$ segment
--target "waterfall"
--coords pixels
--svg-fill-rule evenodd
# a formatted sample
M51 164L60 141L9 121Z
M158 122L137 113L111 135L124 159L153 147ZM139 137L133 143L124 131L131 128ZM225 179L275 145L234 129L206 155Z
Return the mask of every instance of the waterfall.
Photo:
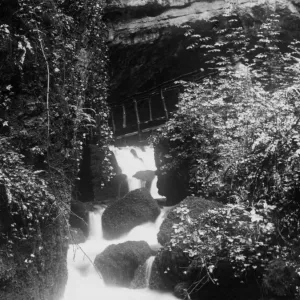
M146 283L146 287L149 287L150 277L151 277L152 267L155 257L156 256L152 256L148 258L146 262L146 268L145 275Z
M118 165L122 171L127 177L127 182L129 191L143 187L145 187L145 182L132 176L139 171L144 171L148 170L152 171L156 171L156 167L154 157L154 149L149 146L143 147L143 149L136 147L130 147L129 146L120 148L114 147L110 147L110 149L114 154L116 158ZM156 175L151 184L150 192L153 198L162 198L162 196L158 194L158 191L156 186L157 180Z
M97 211L89 212L89 239L95 239L95 240L103 238L102 226L102 222L101 220L104 209L102 208Z
M113 240L105 240L103 236L101 220L104 208L99 207L98 210L89 213L89 237L85 243L78 245L70 245L67 258L68 270L68 282L66 287L64 297L60 300L99 300L100 298L104 300L156 300L158 297L161 300L177 300L172 294L150 290L149 288L139 289L131 289L114 286L106 286L98 271L97 272L93 264L95 257L103 251L108 245L122 243L129 240L134 241L144 240L149 244L152 249L158 249L160 246L157 240L157 233L166 213L171 208L163 208L160 215L155 222L150 222L134 227L126 236ZM146 262L145 278L148 286L150 280L152 264L155 256L149 258Z
M163 208L155 222L148 222L135 227L125 235L117 239L111 240L105 240L103 236L102 225L102 215L105 209L99 206L97 210L89 213L89 236L85 243L78 245L70 245L67 258L68 270L68 282L66 286L64 297L60 300L99 300L100 298L104 300L117 300L121 299L128 300L156 300L158 297L161 300L175 300L176 298L170 294L151 290L147 287L142 289L131 289L114 286L107 286L103 280L100 273L96 270L93 263L96 256L102 252L108 245L122 243L128 241L146 241L153 250L157 250L161 247L157 240L157 234L166 213L169 208ZM138 171L155 171L154 152L152 147L146 147L142 149L135 147L130 147L118 148L112 147L111 149L114 153L119 166L122 170L123 174L127 175L129 189L131 190L145 186L145 181L140 180L133 177ZM148 259L145 264L145 279L148 287L149 283L154 256ZM151 187L148 185L153 198L161 198L156 187L157 178L153 179Z

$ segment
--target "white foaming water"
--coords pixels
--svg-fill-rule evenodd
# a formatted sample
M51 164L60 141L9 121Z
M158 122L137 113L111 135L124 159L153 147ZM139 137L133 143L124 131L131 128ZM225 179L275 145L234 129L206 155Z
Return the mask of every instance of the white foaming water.
M145 240L153 249L157 249L159 246L156 236L165 214L171 208L163 208L155 223L146 223L134 228L126 235L114 240L105 240L103 237L101 218L104 209L99 208L97 212L91 212L89 216L89 223L90 227L89 238L85 243L77 245L70 245L67 258L68 270L68 281L63 299L62 300L125 300L155 300L159 297L162 300L173 300L178 299L168 293L163 293L147 289L128 289L126 288L106 286L100 275L97 271L93 264L95 257L103 251L108 245L121 243L127 241L136 241ZM151 273L151 267L149 261L149 276L149 280Z
M110 149L114 154L116 158L118 164L121 169L123 174L127 175L127 180L129 191L131 191L145 186L145 182L133 177L132 176L139 171L149 170L156 171L156 167L154 157L154 149L149 146L143 147L143 151L141 148L128 146L119 148L115 147L110 147ZM162 198L162 196L158 194L158 191L156 186L157 180L156 175L151 185L150 192L153 198Z
M149 284L151 275L152 267L155 257L156 256L152 256L148 258L146 262L146 275L145 273L146 281L146 287L149 287Z

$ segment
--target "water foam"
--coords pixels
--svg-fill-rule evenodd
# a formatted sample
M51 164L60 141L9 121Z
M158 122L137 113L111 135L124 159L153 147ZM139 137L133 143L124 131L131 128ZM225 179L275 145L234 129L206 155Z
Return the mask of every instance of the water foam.
M145 186L145 182L133 177L133 175L139 171L143 171L147 170L156 171L156 167L154 157L154 149L149 146L143 147L143 149L136 147L128 147L116 148L118 147L110 147L110 149L114 154L116 158L118 164L123 174L127 175L127 180L129 191L140 188ZM157 177L155 177L151 185L150 193L154 199L161 198L163 197L159 194L156 186L157 181Z
M111 244L116 244L131 240L134 241L144 240L154 249L158 249L160 246L157 240L157 233L166 213L169 208L162 209L161 213L154 223L150 222L141 225L134 228L127 234L115 240L105 240L103 237L101 219L104 208L100 208L96 211L89 213L89 236L86 242L78 245L70 245L67 258L68 270L68 282L66 287L65 294L62 300L97 300L101 299L110 300L155 300L159 297L162 300L173 300L177 299L172 294L150 290L149 288L141 289L131 289L116 287L106 286L100 274L96 269L93 264L95 257ZM146 271L146 280L148 286L150 278L152 265L154 257L150 257L147 262Z

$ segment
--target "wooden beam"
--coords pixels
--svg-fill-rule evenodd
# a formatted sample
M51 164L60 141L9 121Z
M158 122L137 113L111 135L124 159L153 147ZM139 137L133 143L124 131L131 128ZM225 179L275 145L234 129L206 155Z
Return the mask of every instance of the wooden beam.
M140 121L138 109L138 105L136 99L132 100L134 101L134 105L136 116L138 130L139 134L141 132L140 127Z
M126 128L126 111L124 103L122 106L123 112L123 128Z
M168 115L168 111L166 105L165 99L163 95L163 91L161 88L161 98L163 105L166 118L167 121L169 119Z
M150 97L148 101L149 111L149 121L153 121L152 112L151 98Z

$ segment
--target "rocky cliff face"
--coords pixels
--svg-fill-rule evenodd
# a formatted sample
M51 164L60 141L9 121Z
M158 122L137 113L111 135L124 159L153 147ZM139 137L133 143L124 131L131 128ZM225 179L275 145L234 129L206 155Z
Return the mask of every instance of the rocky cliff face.
M186 29L182 27L189 24L198 34L207 35L211 33L213 24L209 22L213 17L221 22L225 13L229 13L235 4L241 21L245 26L261 21L269 6L275 6L277 11L280 15L280 20L282 28L282 39L290 39L299 36L300 22L299 14L300 0L278 0L255 0L251 1L245 0L240 0L232 2L216 0L208 1L168 0L114 0L109 3L105 16L109 31L111 66L112 90L110 101L117 102L134 93L144 91L173 78L203 67L203 56L201 51L186 51L188 41L184 36Z

